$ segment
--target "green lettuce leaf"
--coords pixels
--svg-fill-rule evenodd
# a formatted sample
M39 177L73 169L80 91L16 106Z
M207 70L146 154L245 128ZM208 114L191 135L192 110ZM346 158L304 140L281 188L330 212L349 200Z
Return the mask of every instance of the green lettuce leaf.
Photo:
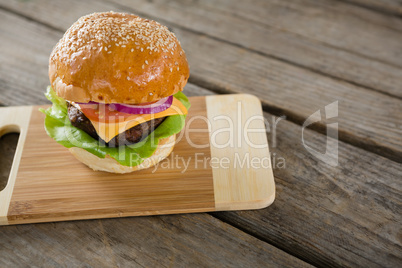
M45 95L53 104L51 108L39 110L45 114L45 129L48 135L56 141L67 148L76 147L82 148L98 157L103 158L107 155L113 158L122 165L127 166L136 166L142 163L144 160L152 155L156 149L160 139L166 138L181 131L185 124L186 115L175 115L167 117L150 135L140 142L135 144L113 148L105 146L82 130L71 125L71 123L68 118L66 101L62 98L58 97L52 88L49 86ZM182 92L178 92L173 96L177 99L188 109L191 107L187 97Z

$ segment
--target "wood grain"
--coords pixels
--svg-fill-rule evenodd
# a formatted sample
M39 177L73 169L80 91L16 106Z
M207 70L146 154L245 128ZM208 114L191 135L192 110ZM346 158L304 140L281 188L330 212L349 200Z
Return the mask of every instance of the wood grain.
M293 66L278 60L271 59L259 54L179 28L173 28L186 51L189 58L192 74L190 81L211 88L220 92L239 93L246 91L258 96L262 101L265 108L280 115L284 114L293 121L302 124L306 118L317 110L335 101L339 101L339 136L341 140L400 162L402 158L402 131L399 126L402 119L401 113L396 113L402 106L401 100L362 88L351 84L326 77L302 68ZM113 8L118 11L112 4L96 4L84 5L69 10L68 18L69 22L50 18L50 16L42 16L41 20L54 26L64 22L67 28L74 19L92 10L109 10ZM29 39L33 42L37 39L32 34L39 25L29 22L5 13L2 19L11 21L14 28L13 38ZM58 34L54 30L52 35L40 37L40 43L48 43L45 47L51 47L57 42L51 37ZM19 53L18 47L15 43L7 45L11 56ZM27 85L9 76L5 76L9 83L19 85L22 89ZM13 97L14 92L7 90L6 95L11 97L0 101L9 102L14 98L20 103L21 99ZM56 9L49 13L63 19L62 9ZM324 121L316 124L317 131L326 132ZM47 68L47 58L40 66L32 66L32 69L41 68ZM47 78L42 75L35 79L42 79L43 89L47 83ZM23 71L24 67L18 68L20 62L12 60L16 69ZM36 9L48 10L45 5L39 5ZM41 12L32 12L35 16ZM204 55L215 55L210 58ZM6 43L9 38L5 36Z
M0 267L42 267L46 266L57 267L70 266L83 267L229 267L312 267L304 262L284 252L206 214L195 214L191 215L178 215L97 220L12 226L1 226L0 231Z
M401 16L402 16L402 3L398 0L343 0L343 1L370 9L381 12L387 13L392 15Z
M313 30L316 25L325 28L321 20L329 20L325 23L332 25L337 24L353 24L359 26L353 29L358 32L365 30L360 27L367 27L367 22L374 25L374 29L370 28L377 45L381 45L381 49L387 49L382 37L382 30L393 26L397 30L402 28L402 20L381 15L356 7L333 1L330 5L308 5L308 11L303 4L294 4L284 1L275 2L271 1L254 1L250 4L246 1L197 1L136 1L134 6L130 0L118 1L114 4L97 1L82 2L76 1L66 9L66 4L61 1L35 1L23 2L15 0L4 3L5 7L57 28L64 31L68 27L80 16L87 13L111 9L137 13L159 20L172 26L178 26L249 49L280 60L310 69L316 72L338 78L382 92L402 98L400 87L402 70L398 67L383 63L356 53L320 41L312 40L310 35L302 35L287 28L276 25L281 18L285 17L293 23L296 19L290 19L297 14L297 21L310 22ZM349 27L339 34L349 36ZM328 31L323 30L320 35L330 35ZM392 39L398 40L398 35L392 35ZM65 16L59 16L59 12L64 12ZM282 14L279 19L275 12ZM329 21L333 16L337 21ZM373 46L366 42L365 46Z
M223 45L222 43L176 29L176 34L181 38L183 46L187 49L191 66L194 74L189 81L212 88L221 93L240 93L246 91L259 97L267 110L272 111L279 115L285 115L293 121L301 124L314 112L338 100L339 110L339 115L337 119L339 123L339 139L398 161L402 160L402 130L400 126L402 119L402 114L397 112L402 106L402 101L376 92L368 91L347 83L320 76L307 70L285 64L245 50ZM317 123L316 129L325 133L326 124L322 121ZM202 55L214 54L215 58L207 58ZM210 70L219 70L219 72L214 72Z
M230 210L259 209L267 207L274 201L275 195L275 187L269 151L260 101L254 96L246 94L211 96L206 97L207 111L207 117L210 124L210 129L211 157L215 159L210 162L212 167L214 188L215 204L216 210Z
M47 103L44 93L46 88L49 84L48 71L48 61L50 53L53 47L62 36L63 34L38 24L30 22L25 19L21 18L16 19L15 15L10 14L0 9L1 18L0 29L0 49L2 52L0 54L0 91L1 93L0 102L4 102L4 105L13 106L40 104Z
M361 9L335 2L324 4L321 0L319 5L310 2L307 6L303 3L296 4L297 1L238 1L234 3L230 1L169 1L165 0L151 1L141 1L134 6L130 4L129 0L121 1L113 0L117 4L124 4L128 8L154 18L195 31L263 54L299 66L372 89L402 98L402 93L400 88L402 69L364 56L360 54L361 50L353 51L334 46L330 43L312 39L309 33L301 34L293 29L300 30L306 29L296 26L300 21L311 24L309 28L315 32L318 27L323 27L319 35L331 38L330 34L333 34L325 29L336 27L340 24L354 25L353 31L361 32L363 27L367 27L367 22L376 26L370 28L377 45L384 49L386 45L380 35L383 29L394 26L396 30L402 29L402 20L394 19L376 14L368 13ZM339 33L348 36L352 36L350 27L342 30L337 29ZM392 35L392 39L401 40L402 35ZM284 18L290 25L282 25ZM372 46L372 41L365 45ZM337 21L330 21L332 18Z
M339 166L333 167L319 160L307 151L301 140L301 127L282 119L277 125L274 137L272 127L268 139L271 145L277 194L275 202L268 209L253 211L213 213L216 217L272 244L305 260L318 267L398 267L402 261L402 245L400 224L402 220L402 187L401 183L402 165L396 163L387 159L341 142L339 144ZM306 144L321 152L325 152L326 137L305 129L304 136ZM277 121L269 114L264 114L269 122ZM285 165L282 164L284 158Z
M271 1L257 0L252 0L248 4L239 2L230 6L231 0L224 0L225 6L236 15L241 15L269 26L285 30L319 42L369 58L402 67L402 63L399 59L402 46L400 42L402 35L400 31L402 25L402 21L397 18L390 18L384 15L367 11L363 9L359 9L359 17L353 14L357 8L339 1L327 0L318 1L310 0Z

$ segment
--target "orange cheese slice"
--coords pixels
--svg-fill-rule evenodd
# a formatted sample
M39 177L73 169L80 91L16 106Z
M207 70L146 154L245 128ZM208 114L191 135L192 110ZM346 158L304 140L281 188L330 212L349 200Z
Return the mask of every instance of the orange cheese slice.
M131 115L127 117L127 113L121 116L116 116L113 121L109 119L109 122L102 122L102 120L98 121L93 120L86 115L93 125L97 133L105 142L109 142L113 138L119 134L131 128L144 122L163 117L174 115L186 115L188 112L186 108L180 101L174 98L172 104L169 108L164 111L158 113L152 114L145 114ZM85 114L85 108L81 111Z

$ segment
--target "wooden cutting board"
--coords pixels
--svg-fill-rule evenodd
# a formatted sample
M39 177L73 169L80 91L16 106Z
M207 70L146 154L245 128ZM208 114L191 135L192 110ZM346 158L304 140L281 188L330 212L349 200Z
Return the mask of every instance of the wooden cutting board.
M44 128L44 114L38 111L39 106L32 106L0 108L0 136L8 132L21 132L7 186L0 193L0 225L4 225L56 221L163 214L253 209L264 208L271 204L275 197L275 187L260 100L253 96L245 94L191 97L192 106L186 121L186 128L178 136L177 143L171 155L156 166L148 169L122 175L114 174L92 170L75 159L68 150L46 135Z

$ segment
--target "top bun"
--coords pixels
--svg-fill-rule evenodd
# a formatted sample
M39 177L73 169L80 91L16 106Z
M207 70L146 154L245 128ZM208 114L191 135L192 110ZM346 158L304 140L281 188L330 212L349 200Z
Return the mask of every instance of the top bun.
M110 12L95 13L82 17L70 27L52 51L49 62L49 75L51 84L57 95L69 101L80 102L122 103L133 104L153 102L181 91L189 78L189 69L186 57L175 35L164 26L154 21L146 19L130 14Z

